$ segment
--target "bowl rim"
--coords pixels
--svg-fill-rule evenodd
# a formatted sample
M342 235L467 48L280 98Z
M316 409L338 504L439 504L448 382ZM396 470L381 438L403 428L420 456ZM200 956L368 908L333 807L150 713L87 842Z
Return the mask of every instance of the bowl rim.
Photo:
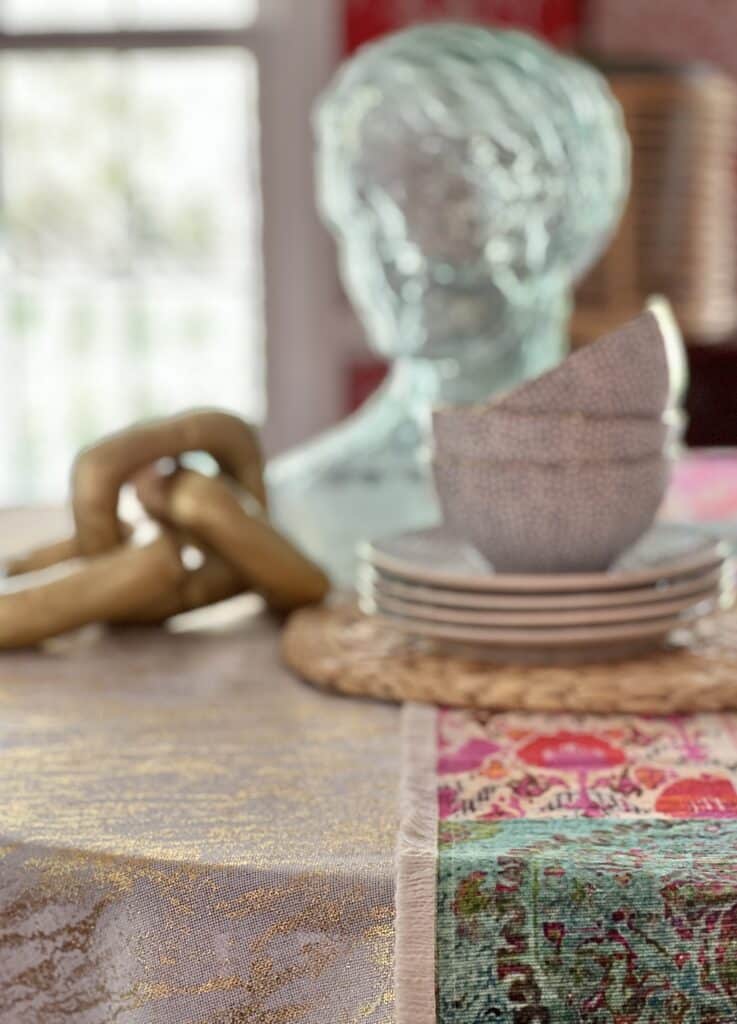
M480 411L496 408L502 412L507 401L515 395L533 389L540 382L551 377L560 377L571 362L585 365L595 359L601 348L616 344L624 331L638 323L654 325L658 335L667 370L668 386L668 396L664 409L682 404L686 394L689 378L687 357L683 337L671 305L666 297L655 293L649 297L640 313L594 339L589 343L571 351L557 363L538 375L519 382L512 388L465 407L469 409L476 408ZM438 410L447 410L449 406L441 405Z

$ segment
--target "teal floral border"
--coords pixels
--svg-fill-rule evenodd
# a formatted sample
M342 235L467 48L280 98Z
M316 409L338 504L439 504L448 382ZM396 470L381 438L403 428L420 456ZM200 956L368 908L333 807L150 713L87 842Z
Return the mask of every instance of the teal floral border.
M733 1024L737 1019L737 820L596 820L583 818L564 821L542 820L441 822L439 836L437 946L438 1021L442 1024Z

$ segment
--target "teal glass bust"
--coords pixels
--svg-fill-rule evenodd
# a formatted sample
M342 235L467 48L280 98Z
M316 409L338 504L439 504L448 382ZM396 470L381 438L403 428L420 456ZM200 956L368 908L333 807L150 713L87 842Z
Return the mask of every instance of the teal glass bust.
M342 583L352 583L358 540L433 524L440 519L430 472L430 415L433 404L475 402L552 366L566 354L571 287L598 256L617 223L629 189L629 148L620 110L602 77L588 65L560 54L525 34L450 23L424 26L399 33L364 49L341 69L316 111L319 200L324 216L337 238L343 282L374 350L394 363L387 382L362 410L330 433L273 461L268 473L276 521Z

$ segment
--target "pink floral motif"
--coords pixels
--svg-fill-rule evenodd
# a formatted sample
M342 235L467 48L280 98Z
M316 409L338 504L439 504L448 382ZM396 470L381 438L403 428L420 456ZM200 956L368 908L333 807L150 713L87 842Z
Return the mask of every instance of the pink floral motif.
M663 770L643 765L635 768L633 773L635 778L640 785L646 789L654 789L662 785L666 778L666 774Z
M479 820L489 821L502 820L512 818L521 818L525 816L517 802L510 802L509 807L498 803L493 803L479 816Z
M514 780L509 783L510 788L518 797L529 798L537 797L545 793L552 787L561 780L555 777L548 778L542 775L537 775L527 774L518 780Z
M591 799L588 784L588 776L591 771L623 763L626 759L623 752L599 737L584 733L561 731L551 736L540 737L525 746L518 752L518 756L528 763L544 768L551 768L577 772L580 795L572 805L584 815L592 817L602 815L601 807Z
M550 736L539 737L519 750L519 756L523 761L541 767L574 770L587 770L624 763L625 759L624 753L600 738L589 734L562 731Z
M706 819L737 818L737 775L734 750L737 739L737 715L707 714L688 716L602 716L497 714L446 709L440 713L438 764L440 816L455 821L488 821L527 818L687 818Z
M606 780L612 791L627 796L634 796L641 794L641 787L633 779L630 775L627 767L623 772Z
M442 754L438 761L438 773L442 775L451 773L469 771L479 768L488 757L499 749L497 745L484 739L472 738L456 751Z
M457 794L451 787L441 787L438 791L438 811L440 819L445 819L449 817L460 807Z
M494 759L484 765L480 774L486 778L493 779L497 779L505 777L507 773L507 769L504 763L496 759Z
M655 804L655 811L673 818L695 819L704 818L737 818L737 791L730 780L712 776L703 776L699 778L684 778L665 788L659 795Z

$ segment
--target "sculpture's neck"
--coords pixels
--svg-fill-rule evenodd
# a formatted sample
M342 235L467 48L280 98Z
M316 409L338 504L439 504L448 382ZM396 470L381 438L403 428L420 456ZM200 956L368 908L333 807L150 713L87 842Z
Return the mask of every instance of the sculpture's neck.
M515 322L514 328L505 338L484 339L447 346L454 356L445 358L402 358L394 364L387 387L393 397L419 411L433 405L446 403L457 404L480 401L498 392L512 388L523 380L543 372L561 360L567 351L570 304L567 297L561 297L544 308L525 311Z

